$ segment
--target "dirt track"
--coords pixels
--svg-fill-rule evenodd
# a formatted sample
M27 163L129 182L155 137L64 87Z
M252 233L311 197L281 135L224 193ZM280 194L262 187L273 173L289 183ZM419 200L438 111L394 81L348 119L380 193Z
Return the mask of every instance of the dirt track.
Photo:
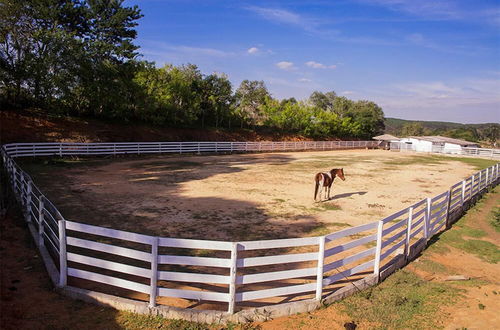
M156 156L145 158L108 159L77 162L71 165L43 165L39 162L25 165L28 171L34 174L35 180L68 219L120 229L165 236L203 239L242 240L294 237L325 234L342 228L378 220L426 197L432 197L475 171L472 167L453 159L436 156L408 154L377 150L313 152L198 156ZM347 181L335 180L330 200L317 203L313 201L314 173L343 166Z

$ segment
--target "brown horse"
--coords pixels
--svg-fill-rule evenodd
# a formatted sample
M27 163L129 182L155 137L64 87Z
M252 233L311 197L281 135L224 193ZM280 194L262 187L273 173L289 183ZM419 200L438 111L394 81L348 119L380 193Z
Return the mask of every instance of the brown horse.
M317 173L315 176L315 188L314 199L315 201L319 190L319 199L321 202L321 196L322 188L325 187L325 194L327 194L327 199L331 198L330 197L330 190L334 180L336 176L337 176L345 182L345 178L343 168L338 169L333 169L328 173Z

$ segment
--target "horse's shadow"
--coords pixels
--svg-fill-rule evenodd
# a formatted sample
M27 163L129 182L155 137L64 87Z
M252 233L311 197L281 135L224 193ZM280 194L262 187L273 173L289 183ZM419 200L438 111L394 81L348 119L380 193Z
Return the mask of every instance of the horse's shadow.
M349 197L355 195L364 195L368 192L366 191L357 191L359 192L355 192L339 194L333 196L328 199L329 201L344 198Z

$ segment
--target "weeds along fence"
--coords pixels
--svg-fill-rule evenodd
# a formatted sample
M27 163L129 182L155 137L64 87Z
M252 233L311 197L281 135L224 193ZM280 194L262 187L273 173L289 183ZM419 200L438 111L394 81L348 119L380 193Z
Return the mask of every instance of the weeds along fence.
M424 199L384 219L317 237L234 242L157 237L96 226L67 220L15 161L15 157L30 156L103 155L172 152L207 152L299 150L373 147L372 141L337 142L277 142L255 143L251 142L149 143L21 143L2 146L2 158L12 189L24 212L26 221L40 250L52 280L63 292L84 299L90 299L119 308L205 322L241 321L270 318L313 309L368 285L373 285L410 260L424 248L430 238L450 225L476 197L498 182L499 174L499 163L476 173L436 196Z

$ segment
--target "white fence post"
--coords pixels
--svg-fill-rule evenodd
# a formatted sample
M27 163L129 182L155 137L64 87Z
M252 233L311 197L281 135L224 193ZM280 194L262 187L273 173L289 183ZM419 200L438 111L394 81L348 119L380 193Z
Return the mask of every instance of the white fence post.
M14 187L14 192L16 196L17 199L18 188L17 183L17 170L15 166L12 166L13 183Z
M44 207L44 197L42 194L39 199L39 212L38 217L39 215L38 224L38 242L39 246L44 246L44 240L43 236L44 232L44 213L43 215Z
M489 168L487 168L486 171L485 187L486 188L487 188L489 184L488 180L489 182Z
M429 228L431 216L431 198L427 198L426 209L426 213L424 219L424 227L423 231L424 233L424 237L426 241L428 240L429 232Z
M66 286L67 282L67 263L66 240L66 228L64 220L58 220L59 238L59 263L60 267L59 282L59 286L62 287Z
M405 256L408 257L410 253L410 242L412 226L413 214L413 207L410 207L408 213L407 231L406 236L405 252Z
M27 221L30 222L32 221L32 204L31 206L32 200L32 182L30 179L27 183Z
M235 310L236 300L235 300L236 292L236 288L237 266L237 257L238 243L234 242L232 243L231 254L231 258L230 277L229 292L228 313L230 314L234 314Z
M474 175L472 175L471 178L470 196L470 200L471 200L473 196L474 182Z
M478 186L478 194L481 190L481 185L482 175L482 171L479 171L479 175Z
M151 245L151 267L150 290L150 295L149 306L152 307L156 306L157 289L158 275L158 247L159 239L158 237L154 237L154 239Z
M374 275L379 276L380 270L380 264L382 244L383 227L384 223L381 219L378 223L377 232L377 241L375 257L374 264Z
M445 228L448 229L450 228L450 214L449 216L451 203L452 193L452 189L451 187L448 191L447 197L447 201L446 218L446 223Z
M466 180L463 180L462 183L461 200L461 206L463 207L465 199L465 194L466 184Z
M59 156L62 157L62 143L60 143L59 146Z
M24 187L25 185L24 172L22 171L20 171L20 193L21 205L24 206L25 206L25 191Z
M319 236L318 258L317 265L317 277L316 296L316 300L321 300L322 296L323 280L324 256L325 246L325 236L321 236L320 238Z

